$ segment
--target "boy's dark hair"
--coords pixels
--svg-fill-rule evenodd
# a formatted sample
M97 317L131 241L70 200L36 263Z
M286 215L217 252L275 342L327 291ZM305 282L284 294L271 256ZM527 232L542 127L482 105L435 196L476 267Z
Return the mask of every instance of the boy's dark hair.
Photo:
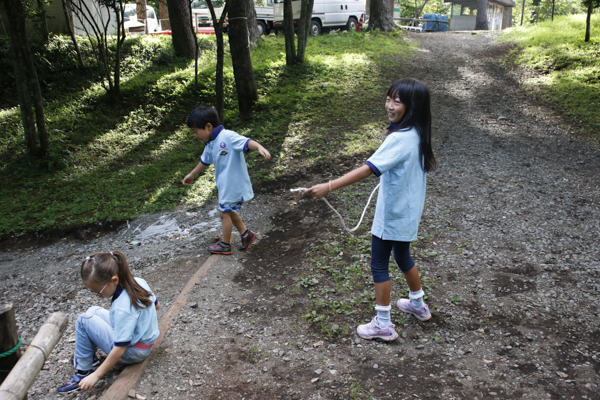
M214 128L221 125L218 114L216 110L210 107L202 106L198 106L192 111L188 117L187 122L187 127L193 128L204 129L209 122Z
M387 92L387 96L393 99L398 98L406 106L406 111L398 123L398 129L404 129L414 127L419 134L420 138L419 152L421 157L421 166L425 172L435 171L436 167L436 161L432 150L431 135L431 125L432 121L429 89L425 84L413 78L403 78L393 83Z

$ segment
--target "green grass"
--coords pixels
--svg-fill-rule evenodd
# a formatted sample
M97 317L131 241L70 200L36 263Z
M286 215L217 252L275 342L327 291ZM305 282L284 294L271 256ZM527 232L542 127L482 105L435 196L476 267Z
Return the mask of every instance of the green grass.
M198 104L214 105L215 42L213 37L202 37L203 54L199 64L199 88L194 87L194 63L174 57L169 38L147 37L128 38L125 44L122 87L123 99L117 103L110 101L98 80L97 66L88 42L80 43L89 68L78 68L70 40L55 35L47 46L33 45L43 91L47 127L50 137L49 155L41 160L28 156L24 144L20 117L9 73L0 78L0 93L5 94L0 101L0 181L0 237L57 228L73 227L104 221L123 220L181 205L202 205L215 195L212 167L189 187L180 184L181 180L196 164L204 147L184 125L189 111ZM247 157L253 182L276 179L287 172L288 164L296 162L308 166L339 154L355 154L375 149L379 143L379 134L385 123L382 110L383 96L390 83L386 79L390 56L410 58L413 48L402 40L401 33L390 34L346 32L309 39L306 64L286 68L283 37L269 36L254 49L252 54L260 98L251 117L244 119L239 117L231 61L227 53L225 67L225 126L258 141L270 150L273 158L267 163L255 152ZM10 66L7 41L0 41L0 66Z
M519 48L508 57L507 62L526 67L535 72L526 83L531 88L540 89L543 97L562 111L569 121L579 126L595 139L600 139L600 72L600 17L596 12L592 17L590 42L584 43L585 23L585 15L579 15L556 17L554 22L549 21L524 27L516 27L505 31L501 39L519 44Z

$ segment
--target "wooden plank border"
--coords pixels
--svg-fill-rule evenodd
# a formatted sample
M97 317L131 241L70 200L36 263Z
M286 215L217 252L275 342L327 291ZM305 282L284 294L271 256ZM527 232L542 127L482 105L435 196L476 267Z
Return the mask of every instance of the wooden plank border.
M130 365L125 368L107 391L103 395L99 400L120 400L127 398L129 391L137 383L147 364L153 355L160 347L161 341L170 328L173 320L180 310L186 303L190 291L208 271L211 266L220 257L217 255L211 255L186 284L177 298L160 320L159 325L160 334L155 344L151 353L145 360L139 363Z

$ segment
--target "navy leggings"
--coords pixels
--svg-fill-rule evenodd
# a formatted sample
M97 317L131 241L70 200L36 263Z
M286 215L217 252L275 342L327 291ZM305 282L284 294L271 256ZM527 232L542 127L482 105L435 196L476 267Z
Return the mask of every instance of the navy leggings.
M371 269L375 283L382 283L390 280L389 273L389 260L392 248L394 252L394 257L399 268L403 272L409 271L415 264L415 263L410 254L410 242L404 242L387 240L383 240L373 235L372 236L372 246Z

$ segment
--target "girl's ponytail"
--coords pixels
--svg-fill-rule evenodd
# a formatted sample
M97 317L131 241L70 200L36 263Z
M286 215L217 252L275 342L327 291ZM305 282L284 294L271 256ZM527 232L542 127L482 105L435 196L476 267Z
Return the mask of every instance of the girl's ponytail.
M119 251L114 251L109 253L94 253L87 257L82 264L81 271L81 276L84 282L93 282L100 285L108 284L113 276L119 277L119 283L128 294L134 307L141 309L150 306L153 302L149 299L152 294L139 285L132 276L124 254ZM145 307L140 306L141 302Z
M110 253L112 257L116 262L118 266L118 272L119 282L129 295L133 306L139 309L143 308L138 303L138 302L147 307L153 303L150 299L151 294L137 283L130 271L124 254L116 250Z

